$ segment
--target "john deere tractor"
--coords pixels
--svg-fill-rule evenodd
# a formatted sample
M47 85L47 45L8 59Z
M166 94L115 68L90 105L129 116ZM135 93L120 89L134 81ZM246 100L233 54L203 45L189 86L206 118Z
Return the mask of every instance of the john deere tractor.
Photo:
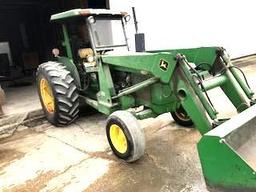
M55 59L40 65L37 72L37 80L38 90L43 109L49 122L57 126L65 126L75 121L78 116L80 106L84 103L109 116L106 123L106 135L111 148L116 156L128 162L136 161L144 154L145 146L144 132L137 120L157 116L166 112L170 112L177 123L184 126L194 125L203 136L198 145L198 149L204 175L208 183L227 187L244 188L256 188L255 160L256 152L247 153L248 149L256 146L255 138L256 130L254 125L256 110L253 94L241 70L234 66L224 48L218 47L205 47L189 49L163 50L135 52L129 50L126 33L126 24L129 19L128 13L93 9L76 9L52 15L51 21L57 23L62 27L63 35L63 50L53 49ZM218 86L235 107L240 115L228 121L218 119L216 110L208 95L208 91Z

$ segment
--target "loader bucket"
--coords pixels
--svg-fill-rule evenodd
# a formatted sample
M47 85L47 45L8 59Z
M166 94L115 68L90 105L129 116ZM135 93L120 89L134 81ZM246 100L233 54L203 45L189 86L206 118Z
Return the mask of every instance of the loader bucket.
M256 120L256 105L254 105L233 118L229 120L212 130L203 135L197 146L203 172L206 182L211 186L216 186L240 190L251 190L256 191Z

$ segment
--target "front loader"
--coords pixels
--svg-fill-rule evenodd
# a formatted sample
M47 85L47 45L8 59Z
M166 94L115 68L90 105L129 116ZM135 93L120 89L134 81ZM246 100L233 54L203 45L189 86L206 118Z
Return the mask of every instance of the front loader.
M80 106L84 103L109 116L106 125L106 135L111 148L116 156L128 162L133 162L137 160L144 154L145 146L144 130L140 127L137 119L143 119L157 116L164 113L170 112L177 123L187 127L194 124L203 137L198 144L198 150L205 179L209 184L233 188L241 188L256 189L255 161L255 155L252 148L256 143L255 136L256 130L254 125L256 108L254 104L253 94L241 70L232 65L229 57L224 48L218 47L205 47L189 49L163 50L140 52L134 52L129 50L126 33L126 24L129 19L128 13L93 9L75 9L51 16L51 21L57 23L62 27L63 35L63 55L61 57L58 49L53 50L55 59L40 65L37 72L37 81L39 97L44 111L48 120L56 126L64 126L73 122L78 116ZM217 112L208 95L208 91L218 87L225 94L240 114L233 119L226 121L217 117Z

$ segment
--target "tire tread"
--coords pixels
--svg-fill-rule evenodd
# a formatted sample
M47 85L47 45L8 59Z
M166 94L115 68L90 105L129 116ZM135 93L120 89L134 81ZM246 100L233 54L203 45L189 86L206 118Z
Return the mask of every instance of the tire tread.
M49 122L55 125L67 125L74 121L78 116L79 110L79 95L78 90L72 77L70 73L63 64L57 62L53 62L51 61L42 64L38 67L37 74L38 77L40 73L41 74L46 75L51 85L55 99L55 107L56 109L55 116L54 120Z

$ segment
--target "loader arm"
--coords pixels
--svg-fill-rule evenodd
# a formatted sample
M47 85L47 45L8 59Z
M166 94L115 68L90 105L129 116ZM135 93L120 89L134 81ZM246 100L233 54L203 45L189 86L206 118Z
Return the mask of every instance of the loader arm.
M240 77L228 58L225 54L224 50L220 48L215 48L215 54L212 59L208 58L208 61L215 61L212 63L208 63L209 69L203 72L208 72L211 77L206 80L200 75L201 72L197 69L192 67L190 63L187 59L185 55L181 54L177 54L177 60L178 62L176 70L174 74L175 79L172 81L176 87L172 87L176 92L176 94L179 98L183 107L191 118L202 135L206 133L223 122L217 119L218 112L216 111L207 94L207 91L215 88L220 87L232 103L236 108L239 113L250 107L250 104L254 102L252 98L253 93ZM203 57L197 54L197 59L203 59Z
M178 82L175 89L183 107L194 121L196 128L201 132L202 136L197 146L203 172L206 181L209 185L228 188L232 190L235 189L238 191L255 191L256 185L256 179L255 175L256 169L256 155L255 151L256 141L256 130L255 126L256 118L256 106L249 107L255 102L252 98L253 94L251 90L240 77L240 76L224 53L225 52L216 52L221 54L217 55L216 59L222 62L224 69L220 74L213 76L209 82L203 80L199 83L193 78L193 70L186 66L189 64L185 56L181 54L177 56L178 62L177 67L174 73L174 77L173 82ZM217 113L205 94L206 91L216 87L220 87L236 108L239 114L224 123L217 119Z

